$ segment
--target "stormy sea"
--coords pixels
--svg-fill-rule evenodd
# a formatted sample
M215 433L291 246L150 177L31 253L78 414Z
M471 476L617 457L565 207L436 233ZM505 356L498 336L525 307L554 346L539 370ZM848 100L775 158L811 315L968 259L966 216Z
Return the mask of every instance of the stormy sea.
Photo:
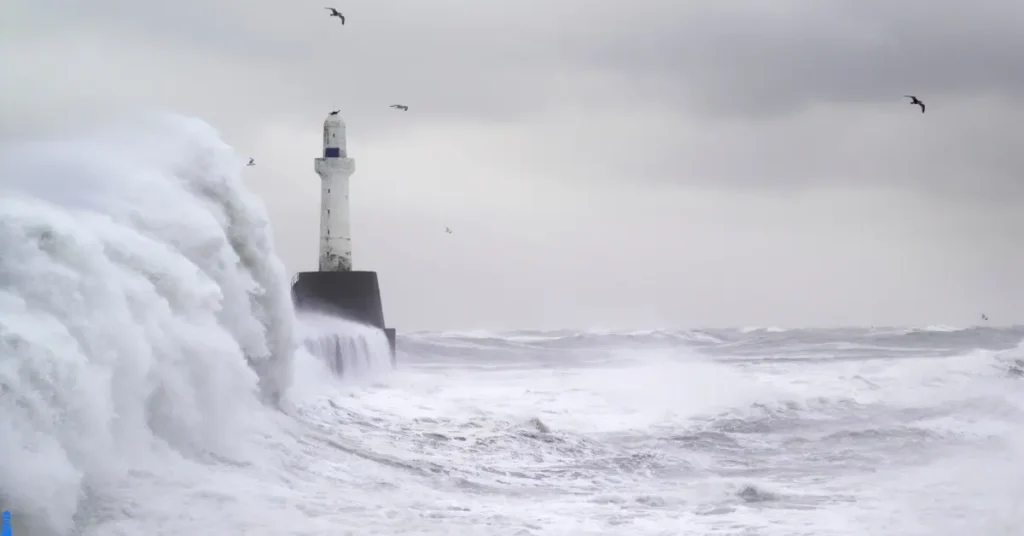
M66 138L5 145L0 152L0 505L11 513L14 536L110 536L569 535L989 536L1024 534L1024 366L1024 328L923 326L917 328L783 329L774 327L687 330L403 333L393 367L383 333L339 319L293 311L288 274L274 252L268 213L243 182L244 161L207 123L183 117L155 117L103 127Z

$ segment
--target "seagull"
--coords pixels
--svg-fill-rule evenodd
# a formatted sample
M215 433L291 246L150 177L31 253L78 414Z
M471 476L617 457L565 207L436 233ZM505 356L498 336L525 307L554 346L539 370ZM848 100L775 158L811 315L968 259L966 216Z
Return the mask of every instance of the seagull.
M981 319L985 321L988 321L989 319L986 314L982 313L981 315Z
M922 113L925 113L925 104L921 101L915 96L911 95L904 95L904 97L910 98L912 99L910 103L911 104L920 106Z
M343 14L339 12L334 8L330 7L326 7L324 8L332 12L328 15L334 17L338 17L340 20L342 25L346 24L345 23L345 18Z
M394 104L389 107L404 111L408 111L408 106L406 105L398 104Z
M340 110L335 110L331 112L328 114L332 116L339 114Z
M448 227L446 225L445 230L445 232L448 234L452 234L452 230Z
M254 158L250 157L248 162L247 165L247 166L251 167L256 165L255 164Z

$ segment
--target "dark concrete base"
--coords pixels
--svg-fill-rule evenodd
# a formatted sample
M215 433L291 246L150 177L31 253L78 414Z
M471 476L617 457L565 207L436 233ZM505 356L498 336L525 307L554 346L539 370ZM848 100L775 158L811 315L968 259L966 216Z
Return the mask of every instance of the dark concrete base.
M334 272L321 272L303 272L298 274L292 287L292 297L297 309L312 311L320 311L384 330L390 344L393 361L396 353L396 334L394 329L385 327L379 284L376 272L364 271Z

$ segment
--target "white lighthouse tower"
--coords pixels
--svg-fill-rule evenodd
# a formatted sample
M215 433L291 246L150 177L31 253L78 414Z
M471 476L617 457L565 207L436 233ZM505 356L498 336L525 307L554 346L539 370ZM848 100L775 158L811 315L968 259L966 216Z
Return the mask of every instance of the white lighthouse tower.
M396 329L386 327L377 272L353 270L350 224L349 180L355 169L354 161L347 156L346 127L337 112L332 112L323 123L323 156L315 159L315 170L321 179L321 201L319 266L317 271L298 273L292 285L292 298L297 310L314 311L338 316L365 325L383 330L389 345L393 363L396 355Z
M352 250L350 224L350 207L349 200L350 178L355 170L354 160L348 157L346 147L346 126L336 112L332 112L324 122L323 133L323 157L315 159L315 171L320 176L322 185L321 199L319 264L319 272L347 272L352 270Z

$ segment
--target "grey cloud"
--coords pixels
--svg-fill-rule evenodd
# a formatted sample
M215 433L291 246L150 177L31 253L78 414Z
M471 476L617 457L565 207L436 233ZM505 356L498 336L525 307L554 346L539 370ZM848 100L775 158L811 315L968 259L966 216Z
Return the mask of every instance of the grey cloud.
M456 114L474 120L510 120L528 113L543 99L542 89L524 82L558 66L558 59L546 53L550 40L517 31L513 28L522 13L482 9L479 2L392 2L344 8L349 20L344 28L328 17L320 1L273 2L185 1L164 5L115 1L103 1L73 7L64 19L64 26L41 38L71 48L85 35L106 37L110 49L158 45L178 48L196 57L218 57L227 71L263 70L275 73L274 81L261 80L260 92L290 98L294 110L319 115L333 106L342 107L350 121L366 123L366 130L391 127L398 119L386 106L395 102L409 103L417 113L401 120L428 121ZM205 83L202 79L180 75L190 71L188 64L169 62L165 65L178 88ZM165 61L160 55L153 62Z
M621 112L570 119L560 118L521 134L523 138L542 136L532 144L525 140L517 142L529 148L522 159L535 172L546 171L582 185L594 181L632 184L675 183L708 188L733 188L737 186L771 192L853 185L869 188L911 188L920 194L995 200L1018 201L1024 193L1018 131L1024 114L1011 103L979 100L952 103L950 109L924 116L900 102L872 109L858 106L813 108L791 116L770 121L696 121L681 114L650 108L631 115Z
M344 7L350 22L344 28L326 16L323 2L243 2L236 0L189 0L164 4L110 0L64 5L65 16L55 22L43 18L58 3L17 0L20 14L41 30L12 48L4 63L39 87L55 77L77 86L68 102L108 100L112 109L133 104L140 94L224 125L231 134L245 137L246 123L280 123L295 128L317 122L328 109L340 108L352 131L370 143L382 142L399 130L444 122L530 124L513 146L499 149L520 154L526 168L595 180L657 180L726 187L800 188L852 182L917 184L936 192L1020 193L1017 123L1013 100L964 103L964 99L1020 95L1024 66L1016 23L1024 19L1024 5L995 0L960 3L949 0L789 0L771 3L640 0L627 4L598 0L495 2L397 0ZM901 97L905 93L921 94L933 112L922 118ZM408 114L386 108L395 101L412 106ZM13 106L4 115L20 114Z
M87 25L125 47L140 41L163 42L279 73L280 86L298 85L311 108L326 100L344 101L353 113L398 99L412 101L425 116L460 114L473 119L510 119L542 109L559 92L586 95L594 79L575 77L598 69L615 88L633 87L620 98L649 97L687 104L687 113L717 113L735 116L790 112L812 102L861 102L897 99L906 92L920 92L926 99L973 92L1018 92L1024 85L1018 23L1024 19L1024 6L1000 0L981 0L969 3L946 0L888 2L883 0L787 0L773 3L640 0L628 4L598 0L495 2L398 0L345 7L350 23L343 28L327 17L321 1L257 2L188 0L164 4L105 0L66 6L65 25L46 38ZM48 3L19 0L23 12L48 11ZM567 73L561 85L544 83L544 75Z
M674 9L661 1L658 10L648 10L639 25L646 31L622 30L575 52L582 62L610 71L634 76L651 94L686 107L690 113L746 117L791 113L816 102L865 103L897 100L905 93L917 94L941 111L943 99L973 94L1006 94L1020 96L1024 91L1024 35L1018 30L1024 18L1024 4L995 0L960 2L952 0L909 0L894 2L883 0L792 0L755 5L751 2L707 2L700 10L684 2Z

